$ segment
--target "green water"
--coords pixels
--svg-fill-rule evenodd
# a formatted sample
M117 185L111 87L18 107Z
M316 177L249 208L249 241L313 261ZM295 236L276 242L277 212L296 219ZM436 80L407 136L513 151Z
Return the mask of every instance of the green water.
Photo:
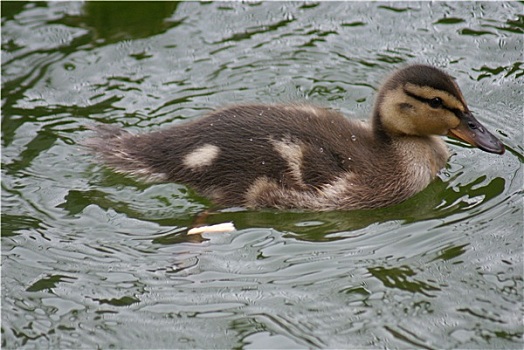
M2 2L2 348L419 348L423 349L523 348L523 137L524 19L522 2L435 2L383 3L329 2L217 3ZM145 132L193 118L229 103L306 101L338 109L351 118L366 118L371 108L375 91L386 74L408 62L434 63L455 76L473 112L508 148L503 156L489 154L448 139L453 155L437 181L420 194L398 206L374 211L316 213L224 210L209 215L208 223L233 221L238 231L187 238L185 231L211 204L180 184L147 185L113 173L98 164L78 144L90 134L85 125L101 122L121 125L134 132Z

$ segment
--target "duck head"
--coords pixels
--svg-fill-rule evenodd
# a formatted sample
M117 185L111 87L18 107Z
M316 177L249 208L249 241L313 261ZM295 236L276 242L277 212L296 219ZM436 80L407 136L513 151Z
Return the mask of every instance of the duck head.
M411 65L394 73L384 84L380 90L375 107L373 123L375 132L387 137L392 137L406 135L415 136L446 135L454 137L482 150L490 153L503 154L505 149L501 141L486 129L471 113L457 84L448 74L434 67L425 65Z

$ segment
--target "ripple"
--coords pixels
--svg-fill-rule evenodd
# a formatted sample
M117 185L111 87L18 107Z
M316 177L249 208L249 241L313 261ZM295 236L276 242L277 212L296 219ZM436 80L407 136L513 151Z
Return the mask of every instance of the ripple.
M109 20L100 21L107 10L123 6L115 3L2 4L2 347L224 348L380 348L514 348L522 344L521 306L523 281L522 254L522 130L513 126L521 123L522 21L518 3L446 3L385 6L373 3L216 3L138 4ZM370 111L374 93L385 75L397 66L417 60L442 66L456 76L473 111L489 128L497 131L509 151L503 157L494 157L454 141L447 141L454 154L440 178L423 192L396 207L373 211L315 213L232 210L215 211L206 216L209 224L233 221L238 231L187 237L187 230L210 204L180 184L146 185L113 173L95 164L76 144L89 135L83 125L96 122L117 124L138 133L192 119L224 104L246 102L278 102L306 100L365 117Z

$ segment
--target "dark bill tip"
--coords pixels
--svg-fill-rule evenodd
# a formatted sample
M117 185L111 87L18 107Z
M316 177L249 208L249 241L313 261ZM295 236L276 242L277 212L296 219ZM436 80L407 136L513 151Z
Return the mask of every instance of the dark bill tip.
M454 129L450 129L448 135L459 139L486 152L498 154L502 154L505 152L505 148L502 142L485 128L471 113L467 113L460 116L461 123Z

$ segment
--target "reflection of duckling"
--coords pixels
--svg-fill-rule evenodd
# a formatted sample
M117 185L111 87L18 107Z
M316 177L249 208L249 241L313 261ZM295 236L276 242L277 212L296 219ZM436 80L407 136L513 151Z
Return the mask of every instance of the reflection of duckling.
M394 73L385 83L379 91L370 125L346 119L335 111L304 104L278 105L237 105L213 112L205 117L151 133L134 135L114 126L96 126L97 136L85 142L110 167L116 171L154 181L173 181L188 185L223 206L294 208L317 210L374 208L397 204L424 189L444 166L449 156L445 143L438 135L452 135L487 152L503 154L504 145L477 121L470 112L458 87L449 75L433 67L422 65L411 65Z

